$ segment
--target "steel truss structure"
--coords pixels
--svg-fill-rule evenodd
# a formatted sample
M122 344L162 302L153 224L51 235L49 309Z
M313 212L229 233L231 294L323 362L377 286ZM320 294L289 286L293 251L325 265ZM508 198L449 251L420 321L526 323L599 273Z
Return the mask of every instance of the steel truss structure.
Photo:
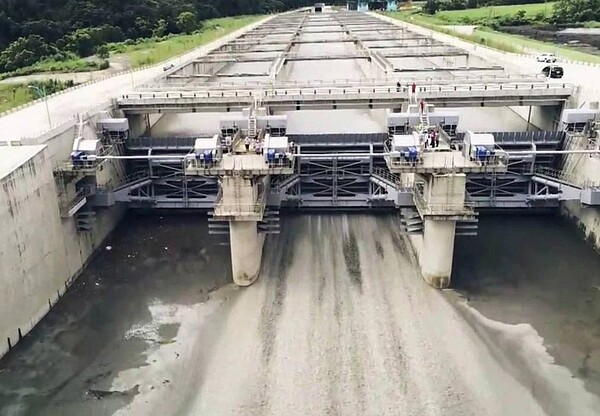
M410 208L414 206L411 188L402 188L400 176L390 173L381 154L386 133L370 134L343 134L289 135L296 144L302 156L297 158L294 175L272 175L267 204L270 209L289 208L339 209ZM102 199L127 204L132 207L213 209L219 189L218 178L205 176L186 176L182 159L192 148L191 139L178 137L169 139L153 138L138 138L125 143L127 155L152 155L153 159L128 161L128 171L135 173L119 185L105 191L111 193L114 197ZM558 207L559 200L565 200L565 196L558 197L559 186L547 177L546 171L557 167L561 157L550 155L523 155L510 158L508 172L501 174L467 174L467 193L476 208L539 208ZM568 136L565 132L493 132L500 146L507 151L560 150ZM339 157L323 158L322 154L335 154ZM158 144L158 150L151 149L151 143ZM461 140L460 133L455 139ZM178 153L182 157L174 158Z

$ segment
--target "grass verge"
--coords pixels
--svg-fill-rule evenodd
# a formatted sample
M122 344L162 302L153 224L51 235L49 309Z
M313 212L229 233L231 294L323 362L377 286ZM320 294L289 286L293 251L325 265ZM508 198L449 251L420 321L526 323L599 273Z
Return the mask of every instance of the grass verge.
M600 56L586 53L570 48L547 42L539 41L522 36L499 32L486 28L475 29L476 36L487 39L492 39L497 42L514 45L515 48L518 48L522 51L519 53L529 53L537 51L553 53L568 60L580 61L594 63L600 63Z
M472 9L445 11L438 12L435 16L439 19L452 24L459 24L466 19L474 21L482 19L492 19L495 17L514 16L521 10L525 11L525 15L531 17L541 14L547 16L551 15L553 11L554 1L549 3L525 4L520 5L490 6Z
M30 89L24 84L0 84L0 113L29 102L35 99L32 95Z
M108 66L108 62L105 63L78 58L62 61L48 60L44 60L31 66L25 67L12 72L4 73L0 74L0 80L12 77L51 72L56 73L85 72L106 69Z
M0 113L15 107L22 105L40 98L35 90L28 87L31 85L36 87L48 95L74 86L75 84L71 81L64 82L53 79L40 82L36 81L26 84L0 84Z
M511 43L504 42L498 39L494 39L493 36L480 36L478 29L472 34L467 34L456 32L450 28L444 27L442 22L435 18L416 13L396 12L386 13L392 18L414 24L468 41L472 43L479 44L503 51L514 53L521 53L523 49Z
M600 56L595 55L582 52L572 48L561 46L548 42L538 41L522 36L503 33L482 26L474 30L473 34L467 34L459 33L444 25L448 23L435 17L413 12L392 12L386 14L392 18L414 24L462 39L473 43L482 45L499 50L512 53L535 53L536 51L553 53L568 60L572 60L595 63L600 63Z

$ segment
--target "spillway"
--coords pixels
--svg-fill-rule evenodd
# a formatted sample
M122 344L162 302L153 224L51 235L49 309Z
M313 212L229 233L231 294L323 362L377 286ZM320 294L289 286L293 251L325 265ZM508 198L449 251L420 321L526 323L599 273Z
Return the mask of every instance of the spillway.
M410 117L409 106L416 108L416 95L407 93L409 82L415 79L447 117L457 120L435 126L463 145L465 130L493 131L501 144L519 149L557 149L563 133L538 130L532 120L541 125L556 123L568 87L547 84L529 75L514 74L425 35L410 39L415 33L386 24L375 39L367 30L377 23L372 16L331 15L282 15L277 25L249 32L139 88L148 100L135 104L135 93L122 95L116 108L131 126L116 147L137 160L123 162L124 176L112 165L91 169L80 183L96 186L82 218L62 211L56 229L72 225L68 240L86 263L78 242L97 255L69 290L48 301L49 313L30 333L21 338L21 326L13 330L20 341L0 362L0 414L14 415L449 415L514 415L583 416L600 414L600 358L598 257L569 229L554 218L481 218L481 234L469 241L457 238L453 276L457 290L434 291L422 278L431 258L452 262L453 234L473 230L455 218L453 195L457 186L438 187L447 172L395 172L382 155L385 137L394 136L394 116ZM280 128L308 153L291 167L268 165L263 155L227 150L227 156L256 158L270 170L248 177L211 172L207 164L193 173L184 162L187 154L198 163L194 145L196 137L212 137L230 122L250 138L250 121L280 120L285 115L283 126L265 126L276 138ZM460 209L517 207L557 209L559 192L545 194L531 186L536 160L515 161L508 176L477 170L468 183L461 173ZM244 289L232 284L232 271L251 250L253 265L261 263L260 280ZM433 198L418 212L418 186L404 179L429 174ZM112 236L88 240L100 223L107 235L112 228L101 220L109 212L120 218L118 209L130 208ZM235 204L223 203L223 195L236 193L242 214L218 228L213 220ZM328 101L325 84L339 83L350 104L342 109ZM451 220L450 247L443 228L432 226L426 250L414 242L432 222ZM550 110L531 112L541 84ZM406 226L406 210L422 216L420 231ZM56 149L69 149L73 131L65 131ZM386 97L364 98L374 81ZM238 177L250 183L231 190L222 184ZM248 196L259 183L261 205ZM204 106L181 101L206 95ZM317 152L339 152L330 160L319 159ZM44 167L51 190L51 156ZM380 101L396 94L399 98L384 108ZM553 158L540 156L539 165L551 166ZM239 92L241 100L217 107ZM65 178L78 169L65 162L66 169ZM529 197L538 197L542 203L530 205ZM255 96L267 97L263 108ZM568 201L579 203L579 193ZM491 80L501 70L501 80Z
M432 290L420 277L411 247L398 229L395 215L321 215L287 216L281 235L267 238L262 277L255 285L241 290L230 283L228 249L208 239L205 220L195 215L182 216L132 215L108 243L112 249L103 251L69 292L13 354L2 360L0 376L0 414L79 415L83 414L154 415L242 414L255 415L355 414L374 415L594 415L599 402L563 369L563 373L521 381L521 376L539 369L562 368L548 364L539 340L530 341L527 331L506 325L498 329L449 294ZM562 403L557 412L546 407L552 388L568 391L570 396L552 398ZM524 353L531 368L515 368L496 355L501 351L517 364ZM511 247L499 248L491 240L479 241L483 251L496 247L500 259ZM471 273L459 247L463 276ZM501 225L503 230L524 225L505 220ZM502 298L505 309L516 308L519 303ZM586 250L584 244L575 245L573 255ZM547 238L541 227L537 239ZM550 265L563 260L546 258ZM489 304L498 297L491 292ZM524 273L536 272L525 267Z

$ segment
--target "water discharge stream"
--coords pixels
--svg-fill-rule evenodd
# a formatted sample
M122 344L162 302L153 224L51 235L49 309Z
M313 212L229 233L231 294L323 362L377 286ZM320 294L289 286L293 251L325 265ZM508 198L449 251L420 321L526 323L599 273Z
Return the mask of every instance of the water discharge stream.
M229 283L228 247L219 246L207 236L204 218L179 216L132 216L110 243L113 249L102 253L65 297L30 335L0 363L0 415L294 415L317 414L344 415L598 415L598 402L566 369L551 364L538 336L529 325L515 327L489 321L459 301L427 286L418 274L412 251L397 227L398 219L391 215L319 215L284 217L281 235L267 240L262 277L253 287L240 289ZM530 367L542 368L542 389L518 372L530 373ZM547 410L547 403L557 403L561 406ZM554 398L543 395L559 392Z

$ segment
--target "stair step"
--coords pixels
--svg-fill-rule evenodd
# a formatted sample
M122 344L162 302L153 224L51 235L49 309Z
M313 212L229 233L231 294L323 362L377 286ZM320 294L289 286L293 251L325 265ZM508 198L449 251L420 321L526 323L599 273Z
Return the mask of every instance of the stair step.
M215 230L209 229L209 235L228 235L230 234L229 229L225 230Z

